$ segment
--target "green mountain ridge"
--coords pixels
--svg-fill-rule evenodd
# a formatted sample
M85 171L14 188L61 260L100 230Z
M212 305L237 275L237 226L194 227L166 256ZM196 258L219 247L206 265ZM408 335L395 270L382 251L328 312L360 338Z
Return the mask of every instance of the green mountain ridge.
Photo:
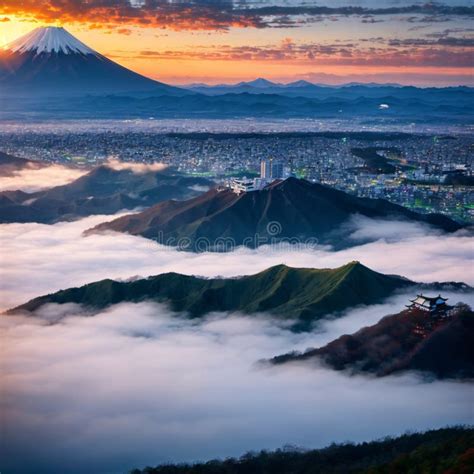
M315 321L329 314L337 313L358 305L367 305L380 302L397 291L414 285L414 282L398 276L389 276L374 271L357 262L352 262L335 269L292 268L285 265L277 265L254 275L231 278L203 278L175 273L167 273L138 280L126 282L115 281L109 279L39 297L9 311L10 313L20 311L33 312L48 303L75 303L97 310L122 302L132 302L151 301L168 303L173 311L186 312L190 318L197 318L211 312L239 311L248 314L262 312L268 312L280 318L297 321L297 327L307 328Z

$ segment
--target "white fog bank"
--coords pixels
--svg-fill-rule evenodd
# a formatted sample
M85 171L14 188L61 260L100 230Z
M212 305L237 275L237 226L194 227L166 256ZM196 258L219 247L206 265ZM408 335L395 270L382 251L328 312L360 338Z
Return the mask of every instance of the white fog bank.
M474 422L472 411L472 385L447 381L424 383L414 374L378 379L351 377L327 369L294 366L264 369L256 365L255 361L288 351L322 344L344 329L344 320L326 324L327 333L297 335L276 326L267 318L214 315L199 323L182 320L161 305L143 303L118 305L91 318L78 315L52 325L40 318L2 317L2 397L0 403L4 438L1 471L12 473L123 473L132 468L172 461L192 461L241 454L248 450L273 449L289 443L306 447L322 447L332 442L359 441L449 425ZM354 323L358 316L349 314L347 321ZM59 311L53 306L48 309L51 313Z
M4 176L0 177L0 191L13 190L21 190L25 192L31 193L45 189L70 183L90 171L89 169L84 169L72 168L60 165L52 165L44 168L34 169L26 169L19 171L12 176Z

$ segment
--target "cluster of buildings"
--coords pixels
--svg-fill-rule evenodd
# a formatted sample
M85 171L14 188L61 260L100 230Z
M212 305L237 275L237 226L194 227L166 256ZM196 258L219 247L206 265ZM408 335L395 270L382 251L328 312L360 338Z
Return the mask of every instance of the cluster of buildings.
M260 176L253 178L231 178L226 185L236 193L253 191L262 189L267 185L275 180L288 178L289 174L285 169L283 162L272 158L261 160L260 167Z
M2 151L26 158L38 158L50 162L89 166L101 164L113 156L121 160L145 163L157 161L167 164L184 173L211 178L232 188L237 192L261 189L270 180L285 178L289 175L328 185L361 197L382 198L422 213L434 212L443 213L459 221L474 223L474 186L462 184L449 185L445 183L446 176L454 171L473 178L474 134L461 133L442 136L425 133L408 135L383 133L368 130L345 134L328 132L312 133L271 130L271 133L218 132L160 133L123 124L124 130L106 131L83 125L72 133L62 133L56 130L47 131L43 129L26 133L0 131ZM354 148L374 148L396 168L392 174L373 172L361 157L354 154ZM248 130L248 124L242 123L242 129Z

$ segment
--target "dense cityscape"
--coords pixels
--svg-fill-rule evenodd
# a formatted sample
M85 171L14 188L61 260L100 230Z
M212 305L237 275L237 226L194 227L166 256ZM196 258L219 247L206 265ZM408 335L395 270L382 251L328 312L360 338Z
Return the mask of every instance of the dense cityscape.
M163 162L186 174L209 177L219 184L227 184L234 178L253 178L260 175L260 161L271 159L283 165L283 176L294 176L321 183L364 197L382 198L423 213L438 212L448 215L461 222L474 223L472 160L474 155L474 137L470 134L409 134L385 132L298 132L288 131L268 133L214 132L199 132L159 133L142 127L95 131L92 127L84 127L75 133L63 133L59 130L45 129L28 133L7 129L1 135L2 149L18 156L56 163L65 163L80 167L98 165L112 158L137 162Z

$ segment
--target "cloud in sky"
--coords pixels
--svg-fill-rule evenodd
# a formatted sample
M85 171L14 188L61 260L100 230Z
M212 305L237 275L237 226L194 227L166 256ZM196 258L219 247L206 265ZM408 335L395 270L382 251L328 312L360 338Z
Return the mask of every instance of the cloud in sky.
M196 274L204 276L232 276L255 273L274 265L283 263L297 267L332 268L343 265L353 260L358 260L372 269L385 273L403 275L416 281L464 281L469 284L474 284L474 277L470 264L473 254L473 238L465 235L441 235L429 233L422 227L411 225L380 223L363 219L354 221L349 229L355 239L366 238L371 234L377 238L376 242L335 252L322 249L288 248L263 246L256 250L242 248L227 254L179 252L172 248L159 245L150 240L125 234L115 233L82 237L82 232L105 220L110 220L111 216L95 216L70 223L64 222L53 225L32 224L4 224L0 226L0 254L4 270L0 284L0 299L3 309L11 308L36 296L106 278L125 279L138 275L143 277L173 271L185 274Z
M246 45L231 45L201 46L197 45L192 49L182 49L144 50L132 53L132 57L162 60L246 61L283 62L288 64L338 66L353 66L360 65L366 67L388 66L393 67L418 67L422 65L426 67L449 68L469 68L474 60L474 38L447 37L436 39L394 39L387 41L380 39L376 41L372 40L368 43L337 43L329 44L314 42L307 43L301 42L297 43L284 40L279 44L254 46ZM118 53L118 57L123 57L123 53Z
M86 23L94 27L108 28L115 26L123 29L124 25L134 25L142 27L164 28L178 30L225 30L231 28L247 28L296 27L309 23L321 21L321 18L357 17L363 21L372 18L387 18L398 16L413 18L421 17L474 17L474 7L467 5L451 5L444 3L425 3L407 2L397 5L387 2L363 6L359 3L332 6L326 5L312 5L304 2L270 3L257 1L241 3L235 3L230 0L194 0L171 2L162 0L154 1L93 0L86 2L75 0L25 0L21 2L14 0L4 0L0 6L0 14L18 16L45 22L53 21Z
M289 443L307 447L320 447L335 441L359 441L446 425L470 422L471 389L469 385L449 381L424 383L413 374L383 379L351 377L319 367L259 368L255 361L296 348L320 345L345 328L342 319L330 333L294 334L276 326L267 318L250 318L232 314L223 319L216 314L201 323L179 320L165 308L154 303L118 305L92 318L71 317L59 324L51 325L34 318L3 317L1 321L4 340L0 370L2 381L2 471L14 473L34 473L125 472L131 468L171 461L205 460L217 456L239 455L248 450L277 448Z

